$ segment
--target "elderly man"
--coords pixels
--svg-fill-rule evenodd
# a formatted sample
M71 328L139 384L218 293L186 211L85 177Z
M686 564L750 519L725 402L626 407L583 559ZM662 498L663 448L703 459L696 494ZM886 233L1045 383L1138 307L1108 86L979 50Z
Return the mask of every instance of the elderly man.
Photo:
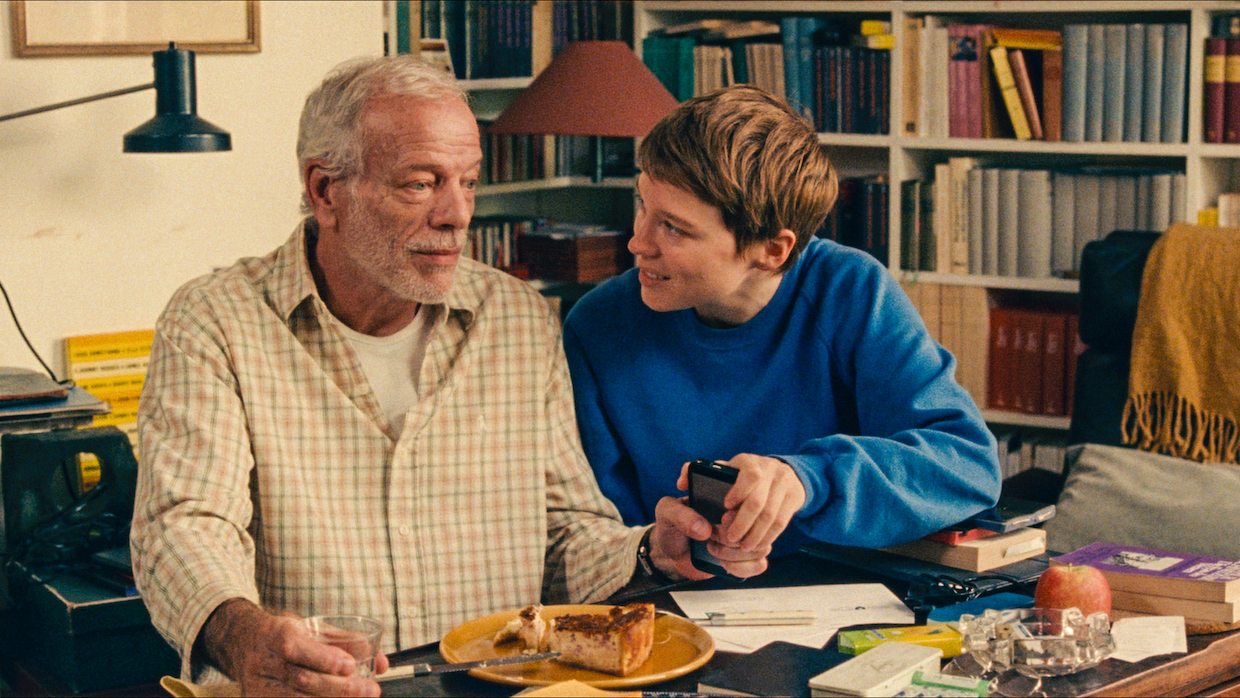
M183 656L183 675L200 681L219 668L249 693L378 694L378 684L358 676L346 652L312 641L297 616L347 613L377 617L385 627L384 651L436 641L449 629L474 617L532 603L601 600L631 581L637 568L679 577L704 578L688 561L688 539L707 540L711 526L680 501L668 500L653 527L627 527L599 489L581 450L557 322L544 300L521 281L460 257L473 209L481 157L478 128L462 91L444 74L408 56L358 60L339 67L306 99L297 147L308 217L276 251L194 280L177 291L159 321L140 411L141 465L132 539L137 579L156 626ZM747 577L766 569L765 551L718 549L730 573Z

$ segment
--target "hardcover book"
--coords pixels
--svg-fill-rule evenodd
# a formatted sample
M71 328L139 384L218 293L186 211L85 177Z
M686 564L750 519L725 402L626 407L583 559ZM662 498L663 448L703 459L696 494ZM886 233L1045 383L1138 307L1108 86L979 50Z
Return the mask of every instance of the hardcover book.
M1120 591L1202 601L1229 602L1240 601L1240 561L1192 554L1099 542L1050 559L1053 565L1087 565L1098 569L1107 577L1113 591Z
M1117 590L1112 589L1112 605L1114 609L1157 615L1177 615L1197 620L1233 623L1240 620L1240 602L1224 602L1187 599Z
M1045 551L1046 532L1039 528L1023 528L1012 532L965 542L955 546L929 540L921 539L883 549L884 551L942 565L975 572L983 572L1035 556Z

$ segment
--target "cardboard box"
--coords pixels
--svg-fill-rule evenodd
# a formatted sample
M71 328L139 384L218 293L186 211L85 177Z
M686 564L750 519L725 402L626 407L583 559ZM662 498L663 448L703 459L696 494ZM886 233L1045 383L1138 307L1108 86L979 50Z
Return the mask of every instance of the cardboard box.
M617 274L628 266L628 256L624 235L616 231L604 231L594 233L577 235L543 234L539 232L526 233L518 237L519 257L522 263L528 265L532 278L579 282L599 281Z
M10 566L10 589L15 602L10 614L16 622L4 630L8 645L15 648L20 661L37 663L77 693L156 683L164 675L179 676L180 662L178 655L155 630L141 596L126 597L69 573L38 576L29 573L16 562Z

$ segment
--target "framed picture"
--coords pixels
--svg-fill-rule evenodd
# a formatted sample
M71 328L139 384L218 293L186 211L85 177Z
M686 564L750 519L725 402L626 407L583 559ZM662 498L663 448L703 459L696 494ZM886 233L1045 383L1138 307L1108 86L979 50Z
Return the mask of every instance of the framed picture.
M124 1L102 0L10 0L15 57L144 54L167 48L174 40L180 48L202 53L223 52L256 52L260 50L258 0L146 0Z

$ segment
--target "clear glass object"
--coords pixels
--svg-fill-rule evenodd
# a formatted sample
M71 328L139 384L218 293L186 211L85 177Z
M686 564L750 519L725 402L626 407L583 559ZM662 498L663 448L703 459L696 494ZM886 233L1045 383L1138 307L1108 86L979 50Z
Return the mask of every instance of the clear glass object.
M1014 670L1017 674L1033 679L1031 687L1019 691L1025 695L1041 695L1041 679L1045 677L1067 675L1093 667L1114 652L1115 646L1107 613L1096 613L1086 616L1076 608L1060 609L1033 608L1008 610L988 610L979 616L963 614L959 621L963 650L969 653L983 673L995 675Z

